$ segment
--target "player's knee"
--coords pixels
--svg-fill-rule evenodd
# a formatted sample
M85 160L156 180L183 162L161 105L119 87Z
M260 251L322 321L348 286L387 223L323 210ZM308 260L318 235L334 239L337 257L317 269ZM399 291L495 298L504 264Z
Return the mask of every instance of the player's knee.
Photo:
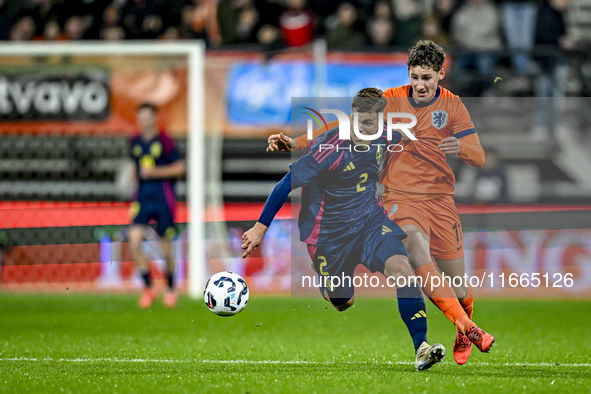
M412 271L408 262L408 260L405 256L399 255L397 256L393 256L388 259L385 264L385 270L384 275L394 277L399 277L403 276L407 277L412 276Z
M331 299L331 302L336 309L340 312L342 312L346 310L352 306L354 302L353 298L349 299Z
M425 241L420 233L418 232L409 234L409 238L412 238L405 245L407 249L408 257L413 267L418 267L430 262L431 262L430 250L428 242Z

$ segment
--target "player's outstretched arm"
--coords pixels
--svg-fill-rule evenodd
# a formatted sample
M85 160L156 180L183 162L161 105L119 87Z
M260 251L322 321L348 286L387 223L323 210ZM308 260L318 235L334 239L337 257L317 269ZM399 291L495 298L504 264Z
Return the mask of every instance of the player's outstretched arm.
M291 176L291 172L288 172L285 176L275 187L272 192L268 197L262 212L256 224L250 229L243 234L242 239L243 243L241 247L245 250L241 258L245 258L253 252L260 244L265 234L278 211L279 211L285 202L292 188Z
M301 150L306 149L310 140L308 140L307 135L303 135L294 139L290 138L280 133L271 135L268 139L268 145L267 151L272 151L276 150L288 152L295 150ZM328 122L327 127L323 127L313 130L313 139L314 139L331 129L338 127L338 120Z

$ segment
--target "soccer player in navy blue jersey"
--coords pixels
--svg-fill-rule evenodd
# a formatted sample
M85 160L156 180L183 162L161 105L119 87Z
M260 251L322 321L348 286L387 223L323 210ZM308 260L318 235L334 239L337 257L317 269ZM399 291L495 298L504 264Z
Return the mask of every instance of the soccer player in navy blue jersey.
M174 307L178 299L174 287L174 276L175 264L172 258L172 245L171 241L177 231L174 221L176 198L174 188L175 179L185 174L185 162L181 158L173 141L167 133L158 129L156 122L158 109L153 103L145 102L138 107L137 114L137 121L139 128L139 133L133 136L130 141L130 155L135 165L135 172L139 185L134 201L131 206L132 224L129 231L129 246L131 255L144 282L144 290L138 302L139 307L144 308L151 306L157 296L154 289L148 266L148 260L141 250L141 243L144 238L145 228L153 219L156 223L156 230L161 240L161 245L166 263L167 290L164 295L163 302L166 307Z
M302 187L302 206L298 222L301 241L307 244L313 267L319 277L321 294L340 311L348 309L354 303L354 288L352 284L355 269L360 263L373 272L379 272L399 283L407 284L397 289L399 312L411 335L416 353L415 367L419 370L428 369L445 357L445 348L440 344L429 346L426 339L427 327L425 305L420 288L414 280L405 247L400 240L407 236L397 225L390 221L376 194L377 172L386 148L394 152L401 147L397 144L403 136L395 131L390 142L384 133L374 141L363 140L355 136L352 121L350 139L339 139L339 128L326 132L311 143L308 153L290 166L290 171L277 185L268 199L257 223L243 235L243 258L250 254L261 242L274 217L285 201L291 190ZM380 89L366 88L357 93L351 105L352 113L358 113L359 133L373 136L383 125L381 114L387 104ZM331 278L351 278L340 281L339 286Z

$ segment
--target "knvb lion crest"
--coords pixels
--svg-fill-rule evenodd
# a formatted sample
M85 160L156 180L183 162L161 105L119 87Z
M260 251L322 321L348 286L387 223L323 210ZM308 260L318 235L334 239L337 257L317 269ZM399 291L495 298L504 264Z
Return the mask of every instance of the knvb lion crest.
M436 110L432 112L432 117L431 122L433 127L434 127L438 130L440 130L447 125L447 122L448 114L446 111L442 110Z

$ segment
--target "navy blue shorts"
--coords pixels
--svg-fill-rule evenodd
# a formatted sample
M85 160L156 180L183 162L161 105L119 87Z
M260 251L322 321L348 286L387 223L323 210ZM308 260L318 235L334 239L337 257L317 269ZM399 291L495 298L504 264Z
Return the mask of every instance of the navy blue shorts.
M336 305L342 304L353 298L354 293L353 278L356 267L361 264L368 268L372 272L379 272L384 273L385 263L390 257L398 255L408 256L402 241L406 236L402 230L385 215L372 219L357 236L348 242L336 245L326 245L320 246L308 245L308 251L313 262L314 269L318 274L321 285L319 289L323 296L326 291L332 303ZM341 280L333 279L331 284L330 277L337 277Z
M177 230L174 221L174 207L170 207L168 203L164 200L160 201L156 200L148 200L146 201L136 201L131 204L131 211L132 223L135 224L148 225L152 219L156 222L156 231L160 237L171 239L176 234Z

